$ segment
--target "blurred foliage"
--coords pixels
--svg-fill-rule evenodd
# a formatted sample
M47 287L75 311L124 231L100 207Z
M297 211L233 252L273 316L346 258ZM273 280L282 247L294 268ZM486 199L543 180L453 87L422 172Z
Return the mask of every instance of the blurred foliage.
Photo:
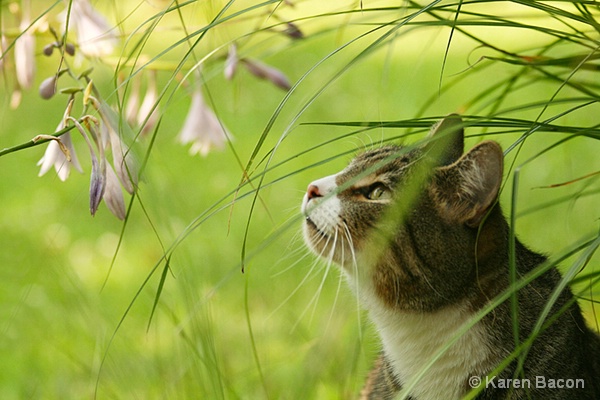
M168 2L95 2L94 6L116 25L123 45L109 57L81 60L80 72L93 65L92 79L99 93L110 105L122 110L127 96L119 97L137 71L157 70L159 125L140 141L139 159L148 159L140 184L125 222L115 219L103 205L92 219L88 211L90 161L80 137L74 140L85 174L72 173L66 183L49 173L39 179L36 165L46 146L38 146L1 157L0 280L0 397L4 399L37 398L298 398L354 398L378 349L376 334L335 268L327 269L302 247L299 206L308 181L339 171L357 150L388 140L413 141L422 136L428 124L451 111L465 114L473 127L467 129L467 148L484 137L500 141L506 151L507 173L501 201L508 217L514 212L518 236L536 250L557 256L598 233L599 154L597 60L599 42L596 3L493 2L455 3L334 2ZM0 147L15 147L41 133L52 134L63 113L67 98L63 94L44 101L35 90L24 90L19 108L9 109L15 79L6 70L2 78ZM199 158L174 142L188 112L190 85L184 77L203 57L202 88L207 102L234 137L228 148ZM231 82L223 77L224 61L231 41L237 42L239 56L259 60L284 72L294 87L288 92L241 69ZM46 31L37 35L35 87L56 71L58 57L42 57L42 47L55 39ZM35 1L30 15L39 15L54 4L48 17L58 15L65 3ZM2 2L3 30L15 36L8 2ZM598 298L598 285L589 288L589 280L579 283L583 298ZM585 269L597 282L599 257L595 255ZM591 301L582 302L591 323L598 326ZM289 37L295 26L304 38ZM520 180L513 188L515 170Z

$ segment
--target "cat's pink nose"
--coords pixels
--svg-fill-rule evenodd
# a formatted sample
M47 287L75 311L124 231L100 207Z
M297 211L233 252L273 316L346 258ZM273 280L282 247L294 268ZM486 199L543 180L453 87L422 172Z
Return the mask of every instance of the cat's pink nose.
M322 195L319 190L319 187L313 184L310 184L307 189L307 195L309 200L318 197L322 197Z

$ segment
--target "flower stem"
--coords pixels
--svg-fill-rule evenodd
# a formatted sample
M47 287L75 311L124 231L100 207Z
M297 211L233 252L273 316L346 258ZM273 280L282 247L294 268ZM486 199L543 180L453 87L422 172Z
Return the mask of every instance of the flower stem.
M54 140L49 138L45 139L35 140L41 135L36 135L34 138L24 143L11 147L5 148L0 151L0 157L11 153L29 148L46 143L50 140ZM58 137L72 130L75 126L67 126L61 130L54 133L50 135L44 135L49 136Z

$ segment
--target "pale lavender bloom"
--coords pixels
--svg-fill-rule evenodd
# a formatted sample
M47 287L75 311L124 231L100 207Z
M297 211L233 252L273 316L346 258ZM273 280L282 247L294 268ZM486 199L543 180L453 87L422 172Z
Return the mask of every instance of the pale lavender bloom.
M40 166L40 171L38 176L43 176L53 165L59 178L64 181L69 177L71 165L80 172L83 172L72 143L71 137L69 131L61 136L59 139L68 152L68 157L55 140L50 141L45 152L43 157L39 161L37 165ZM61 121L56 128L57 133L66 127L66 118L68 117L72 107L72 100L68 106Z
M226 130L212 110L205 103L200 87L193 92L191 105L183 127L179 135L179 140L182 144L193 143L189 151L192 155L197 153L205 157L212 148L223 149L227 140L231 138L230 133Z
M130 148L126 145L121 136L117 131L126 131L130 127L122 121L120 115L116 112L107 104L94 99L95 107L101 116L100 131L101 141L105 149L106 147L111 146L113 162L117 174L123 186L132 195L138 182L138 172L137 163L133 153Z
M156 71L152 71L148 81L144 98L138 110L137 121L141 128L141 133L146 134L154 128L158 120L159 115L158 104L158 95L156 87Z
M141 80L138 78L131 80L131 87L127 101L125 107L125 120L133 126L137 121L138 116L140 107L140 92Z
M237 53L237 47L235 43L230 45L228 55L225 62L224 71L224 75L227 80L231 80L234 76L238 66L239 60Z
M30 23L29 18L24 17L20 24L21 36L16 41L14 47L15 66L17 78L17 81L21 88L28 89L32 86L35 74L35 37L31 28L29 30Z
M104 195L103 197L105 202L111 213L121 220L124 219L126 214L124 198L118 178L110 164L107 164L106 173L106 181Z
M8 47L8 43L3 33L1 36L0 34L0 73L3 70L5 61L7 54L6 56L5 52Z
M102 57L112 54L118 42L117 36L103 15L97 12L92 6L88 0L74 0L71 7L70 22L70 27L77 33L79 49L85 55L91 57Z
M70 162L67 157L67 156L60 147L57 141L53 140L49 142L46 150L43 156L36 165L41 166L38 176L43 176L53 165L60 180L64 181L69 177L71 166L80 172L83 172L74 149L70 135L68 132L59 137L61 142L68 150L70 158ZM61 124L57 130L57 131L62 129Z
M259 62L255 60L243 59L244 64L250 73L254 75L259 78L268 80L274 84L282 89L287 90L291 89L291 85L287 77L279 70L275 68Z
M102 135L104 140L108 139L111 147L113 159L113 164L116 170L116 173L122 185L129 194L133 194L134 190L137 185L137 165L132 153L123 142L111 124L109 118L103 118Z
M9 104L11 109L17 109L19 106L21 102L22 98L22 92L20 88L17 88L12 92L10 102Z

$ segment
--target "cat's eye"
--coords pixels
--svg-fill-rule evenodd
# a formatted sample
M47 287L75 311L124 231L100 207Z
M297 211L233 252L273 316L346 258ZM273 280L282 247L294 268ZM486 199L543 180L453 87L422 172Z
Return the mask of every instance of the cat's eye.
M366 198L370 200L386 200L391 199L391 191L384 185L380 183L376 183L368 187L368 191L365 195Z

